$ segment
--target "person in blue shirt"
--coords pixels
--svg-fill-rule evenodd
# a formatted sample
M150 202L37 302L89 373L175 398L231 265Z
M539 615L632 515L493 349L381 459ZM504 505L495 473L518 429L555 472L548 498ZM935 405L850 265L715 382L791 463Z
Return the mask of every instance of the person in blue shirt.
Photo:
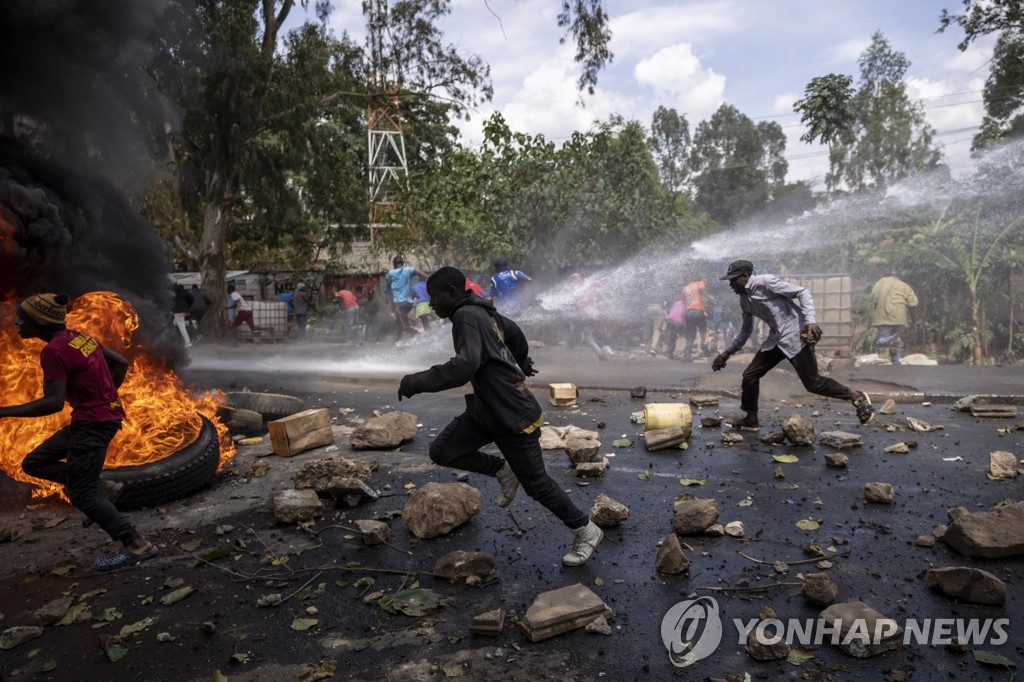
M423 332L429 331L431 327L430 318L432 314L429 301L430 299L426 287L426 282L422 280L413 285L414 299L414 315L421 324Z
M409 313L413 309L414 301L411 289L411 282L413 275L425 280L428 276L412 267L404 265L404 259L400 256L394 256L393 261L393 269L387 273L386 280L391 292L392 306L397 325L396 342L400 340L404 334L413 334L414 330L409 320Z
M504 314L518 312L521 306L520 290L523 282L531 281L531 278L521 271L511 269L508 259L504 257L499 257L492 263L495 273L491 278L490 294L496 308Z

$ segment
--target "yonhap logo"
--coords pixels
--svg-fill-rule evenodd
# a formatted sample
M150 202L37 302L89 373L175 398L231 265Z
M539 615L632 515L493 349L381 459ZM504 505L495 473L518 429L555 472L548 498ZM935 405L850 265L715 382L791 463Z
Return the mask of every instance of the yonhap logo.
M708 656L716 650L722 640L723 626L717 603L714 598L705 596L675 604L666 612L661 624L661 634L663 643L669 653L669 659L675 667L686 667Z

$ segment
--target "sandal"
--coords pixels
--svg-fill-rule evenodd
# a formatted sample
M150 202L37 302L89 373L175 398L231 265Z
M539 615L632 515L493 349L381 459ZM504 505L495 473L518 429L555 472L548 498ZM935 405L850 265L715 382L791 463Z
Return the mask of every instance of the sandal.
M132 552L125 547L113 555L99 558L95 561L94 566L98 571L108 571L133 565L152 558L156 556L158 552L157 546L151 544L149 548L141 553Z
M115 482L106 495L107 500L112 504L116 505L116 503L124 491L126 486L123 482ZM85 517L82 521L82 527L87 528L94 524L94 520L89 517Z

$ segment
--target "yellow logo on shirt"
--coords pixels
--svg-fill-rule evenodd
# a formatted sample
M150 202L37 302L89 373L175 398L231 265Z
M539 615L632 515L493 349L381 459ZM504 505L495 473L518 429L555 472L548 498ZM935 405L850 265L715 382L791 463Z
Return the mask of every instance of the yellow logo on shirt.
M80 351L84 357L89 357L98 347L98 343L88 335L81 334L70 341L68 345L71 347Z

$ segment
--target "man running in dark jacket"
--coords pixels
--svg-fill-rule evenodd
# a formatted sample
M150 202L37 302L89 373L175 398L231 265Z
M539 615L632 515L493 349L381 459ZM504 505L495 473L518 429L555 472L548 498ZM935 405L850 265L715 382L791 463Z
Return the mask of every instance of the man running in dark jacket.
M572 548L562 559L564 565L579 566L587 561L603 538L603 532L571 500L546 472L539 442L542 413L540 405L525 384L526 377L536 374L529 356L528 342L516 323L496 312L492 303L465 289L465 274L455 268L444 266L427 279L431 307L440 318L451 320L455 357L424 371L404 376L398 392L399 400L425 392L437 392L471 383L475 392L466 396L467 410L450 423L429 445L430 459L440 465L495 477L500 484L499 505L504 508L511 504L521 483L527 494L556 515L574 534ZM480 448L494 442L504 457L480 452Z

